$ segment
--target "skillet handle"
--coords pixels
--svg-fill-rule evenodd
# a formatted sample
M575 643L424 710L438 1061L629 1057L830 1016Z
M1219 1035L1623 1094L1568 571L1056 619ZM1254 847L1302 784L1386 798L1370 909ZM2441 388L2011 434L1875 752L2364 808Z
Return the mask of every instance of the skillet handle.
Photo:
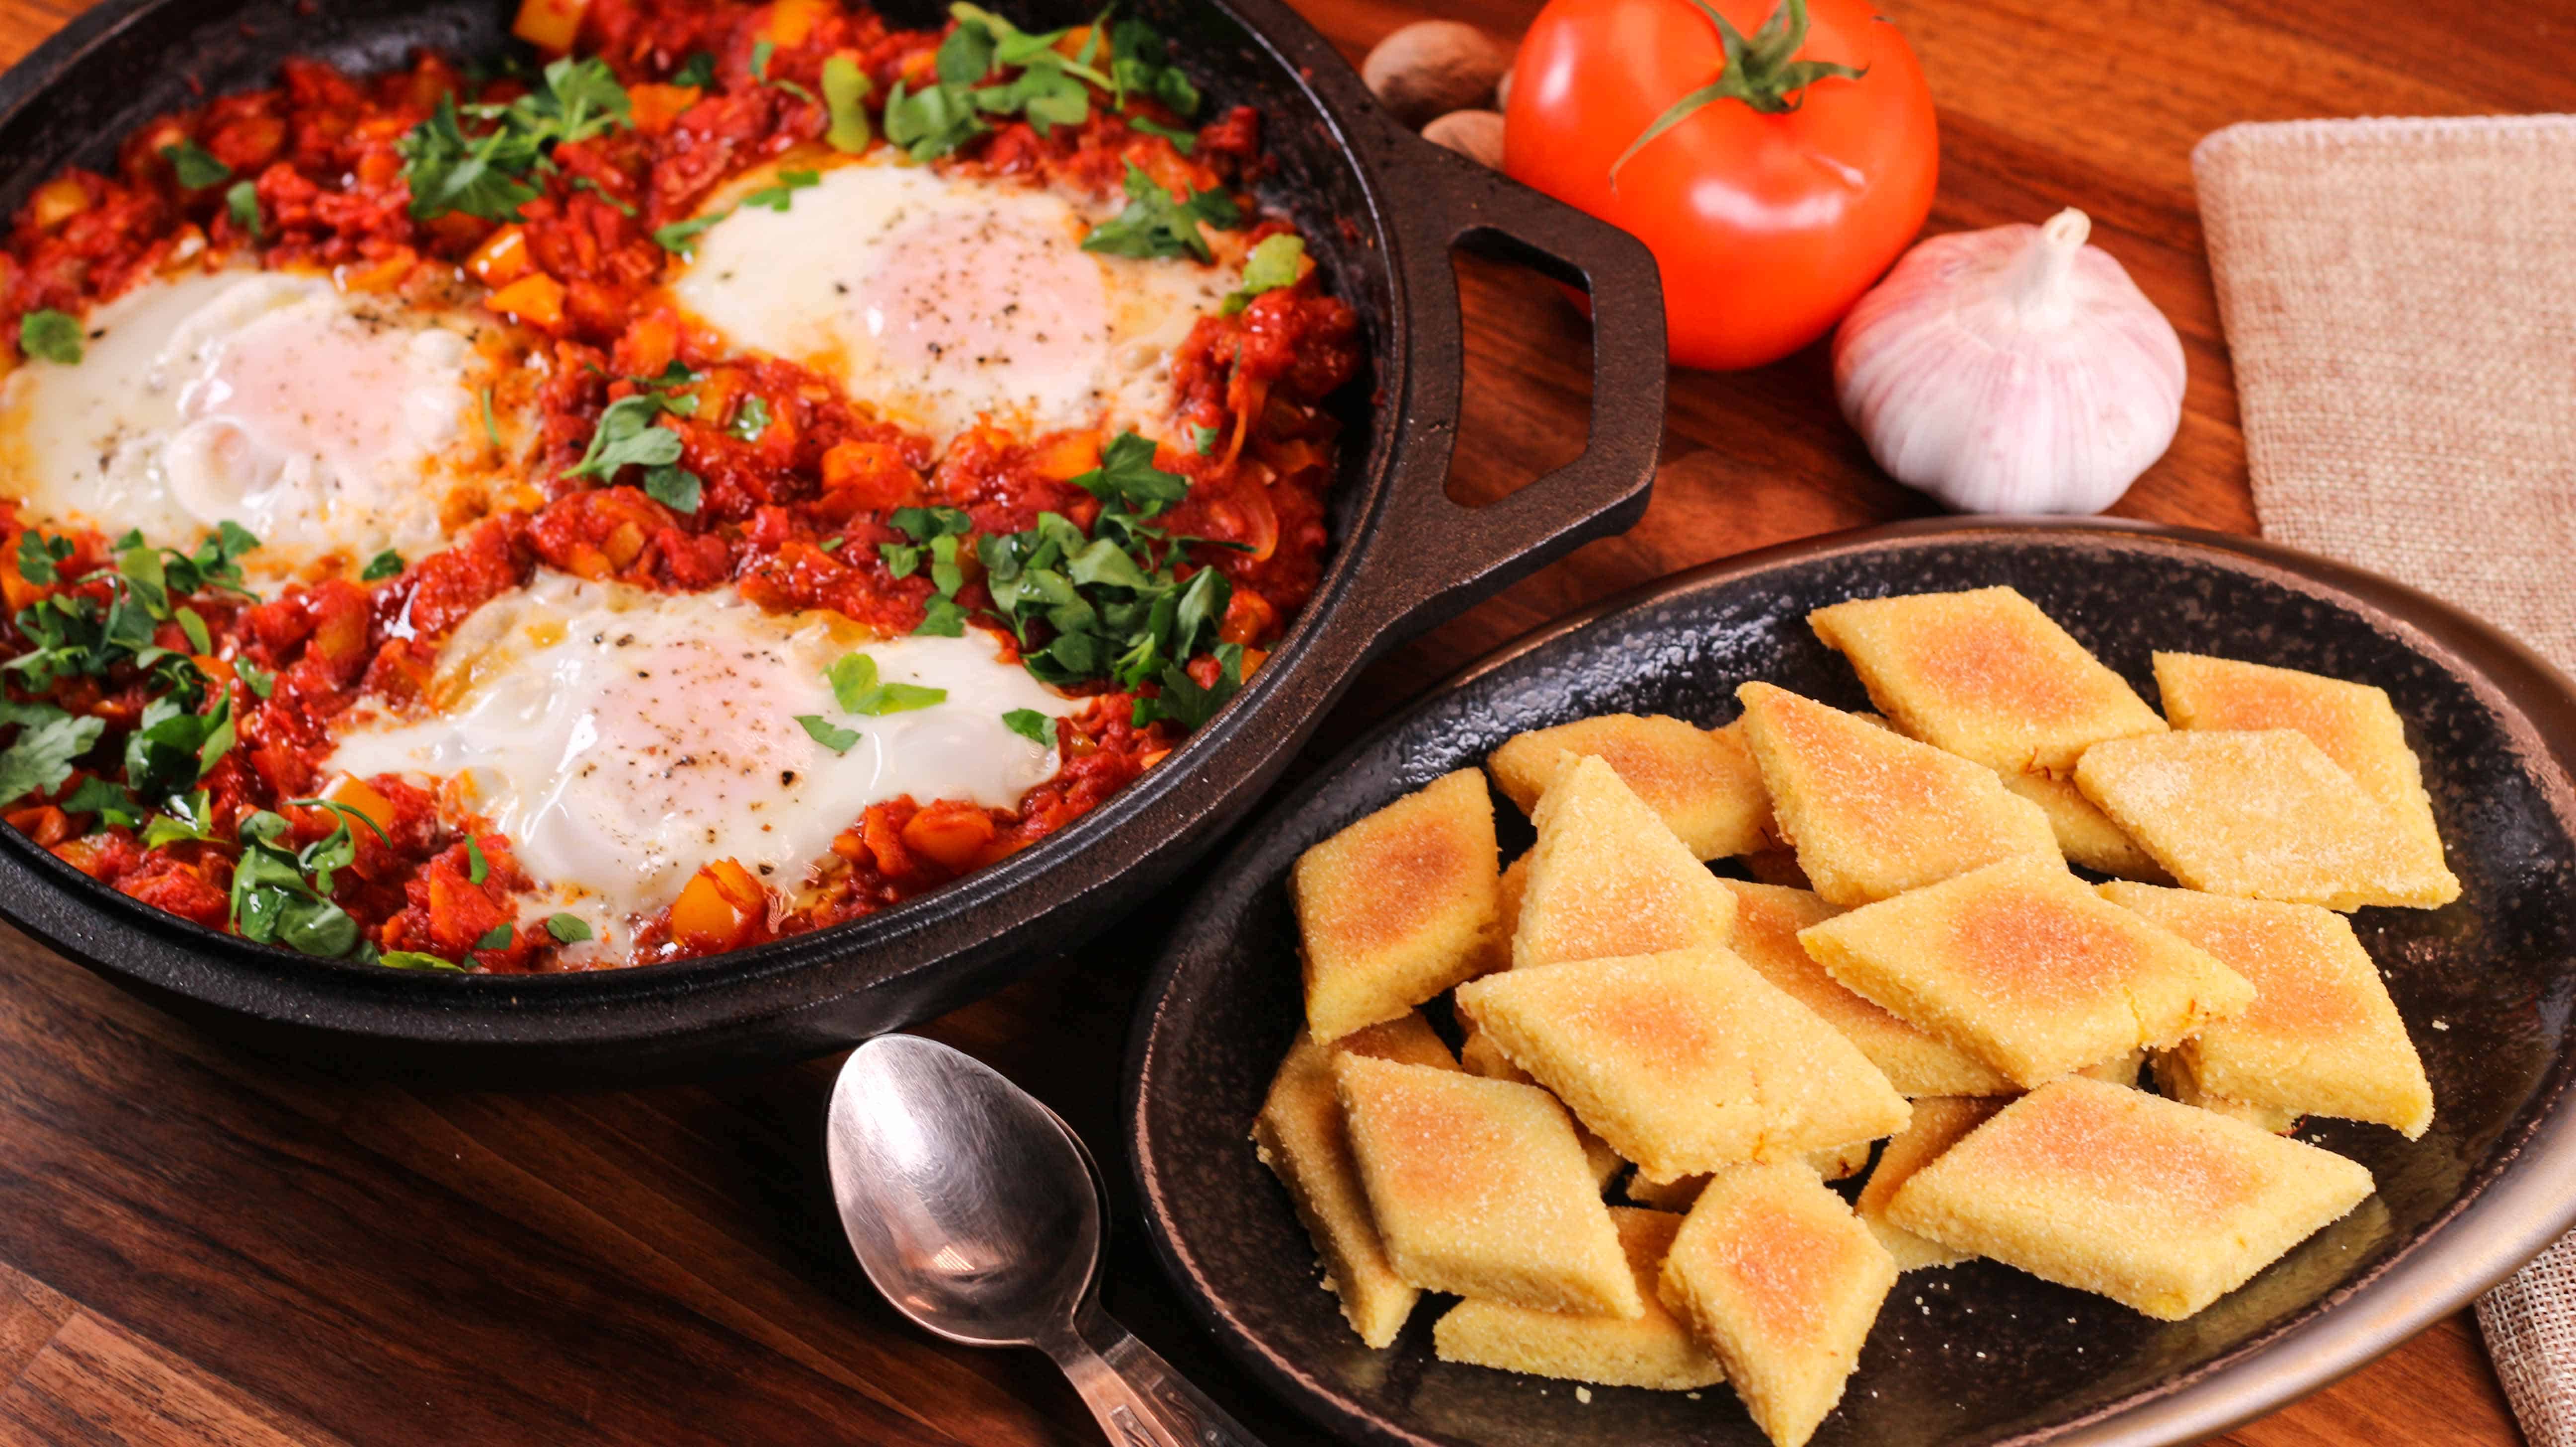
M1405 191L1393 201L1405 285L1422 303L1414 312L1409 375L1449 379L1445 396L1410 387L1399 406L1415 441L1399 462L1380 524L1411 545L1383 550L1381 648L1456 613L1590 541L1626 531L1641 517L1650 494L1663 431L1666 389L1665 313L1657 263L1643 243L1624 232L1388 123L1389 173L1405 177ZM1445 489L1460 411L1458 383L1464 372L1463 328L1450 252L1454 245L1516 263L1591 295L1594 339L1592 406L1587 447L1579 457L1488 506L1470 507L1448 499Z

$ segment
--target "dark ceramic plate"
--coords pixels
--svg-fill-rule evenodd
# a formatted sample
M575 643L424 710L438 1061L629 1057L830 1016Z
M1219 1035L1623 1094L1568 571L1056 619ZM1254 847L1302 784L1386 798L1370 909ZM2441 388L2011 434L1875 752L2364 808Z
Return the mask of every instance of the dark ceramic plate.
M2196 1439L2313 1390L2458 1307L2545 1246L2576 1214L2576 1127L2567 1110L2571 985L2576 985L2576 695L2568 681L2491 629L2387 581L2250 540L2116 525L1939 522L1845 534L1713 565L1546 629L1470 669L1341 757L1241 837L1177 925L1130 1042L1129 1143L1150 1229L1166 1264L1227 1347L1313 1418L1359 1442L1419 1444L1760 1443L1733 1397L1596 1388L1581 1402L1568 1385L1435 1360L1427 1302L1391 1351L1370 1353L1344 1327L1283 1192L1254 1158L1245 1133L1301 1015L1285 875L1300 850L1443 772L1476 764L1510 734L1606 711L1663 712L1711 726L1733 717L1738 682L1764 678L1846 707L1866 704L1851 671L1804 626L1809 609L1846 598L2010 583L2029 595L2151 698L2150 650L2180 648L2307 669L2384 686L2407 722L2465 895L2442 911L2364 910L2354 918L2423 1054L2440 1115L2419 1143L2378 1127L2319 1121L2302 1134L2371 1168L2379 1194L2195 1319L2170 1325L1987 1262L1906 1275L1887 1302L1840 1408L1817 1434L1819 1447L2002 1443L2162 1444ZM1499 807L1507 856L1529 837L1515 810Z

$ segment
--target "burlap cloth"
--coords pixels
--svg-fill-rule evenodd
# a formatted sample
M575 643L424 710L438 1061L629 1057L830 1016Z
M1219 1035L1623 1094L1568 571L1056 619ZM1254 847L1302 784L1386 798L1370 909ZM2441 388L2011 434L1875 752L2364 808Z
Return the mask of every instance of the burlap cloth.
M2459 120L2315 121L2235 126L2206 137L2192 157L2221 310L2235 369L2257 513L2267 537L2393 575L2500 625L2568 672L2576 674L2576 115ZM2503 1386L2534 1447L2576 1447L2576 1236L2567 1237L2481 1301L2477 1312Z

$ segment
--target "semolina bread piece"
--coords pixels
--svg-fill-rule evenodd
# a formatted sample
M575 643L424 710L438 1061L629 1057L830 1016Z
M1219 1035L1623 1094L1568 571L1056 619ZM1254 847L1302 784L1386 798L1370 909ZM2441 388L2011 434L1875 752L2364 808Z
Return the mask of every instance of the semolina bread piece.
M1662 1182L1652 1181L1641 1174L1632 1178L1625 1190L1629 1200L1639 1205L1662 1211L1687 1212L1711 1178L1711 1173L1700 1173ZM1808 1153L1801 1159L1829 1184L1857 1176L1868 1168L1876 1142L1864 1141Z
M2136 1088L2143 1068L2147 1065L2149 1053L2143 1047L2117 1058L2081 1068L2073 1072L2077 1075L2125 1087Z
M2074 863L2112 875L2155 883L2171 883L2171 876L2146 852L2083 795L2071 779L2028 773L1998 774L2007 790L2038 805L2049 820L2064 856Z
M1758 773L1740 738L1724 737L1669 716L1603 715L1513 736L1493 752L1486 765L1500 791L1526 814L1533 811L1546 788L1580 756L1600 757L1697 857L1704 860L1745 853L1763 846L1770 807Z
M1399 1016L1470 976L1485 959L1498 908L1498 855L1490 797L1480 771L1459 770L1353 824L1301 854L1292 872L1291 889L1302 941L1308 1028L1327 1041L1369 1024Z
M2007 792L1993 770L1784 690L1757 682L1740 686L1750 744L1772 799L1778 828L1820 896L1846 907L1882 899L2007 858L2035 854L2055 864L2060 859L2053 830L2040 807Z
M1525 852L1501 870L1498 880L1497 914L1494 928L1486 935L1475 976L1510 969L1512 945L1528 875L1529 857Z
M1448 1051L1417 1011L1362 1029L1324 1045L1302 1031L1278 1070L1251 1133L1259 1159L1281 1180L1322 1261L1324 1285L1337 1295L1344 1315L1366 1344L1379 1349L1392 1343L1418 1299L1418 1290L1395 1275L1377 1234L1351 1152L1331 1064L1341 1054L1356 1053L1438 1069L1457 1069Z
M2397 819L2400 829L2437 863L2444 854L2417 756L2406 742L2403 725L2387 693L2381 688L2294 670L2196 655L2160 652L2154 655L2154 671L2167 715L2176 728L2214 730L2293 729L2305 735Z
M2298 1113L2222 1097L2205 1089L2193 1070L2190 1061L2177 1051L2154 1052L2151 1069L2159 1092L2171 1100L2245 1122L2271 1135L2294 1134L2300 1120Z
M1917 1098L1909 1126L1890 1140L1855 1203L1856 1213L1886 1249L1900 1272L1955 1264L1969 1257L1886 1222L1886 1204L1907 1181L2001 1109L2008 1102L1990 1097Z
M1721 946L1649 955L1520 968L1463 986L1455 997L1460 1012L1650 1179L1668 1180L1740 1161L1781 1160L1890 1134L1907 1119L1904 1100L1852 1044Z
M1465 1069L1478 1076L1526 1085L1538 1084L1533 1078L1513 1064L1499 1047L1467 1020L1458 1058ZM1596 1184L1605 1190L1628 1163L1578 1120L1574 1128Z
M2316 1147L2143 1092L2072 1077L2051 1083L2015 1102L1904 1183L1885 1207L1890 1223L1954 1249L1984 1255L2051 1281L2108 1296L2159 1320L2189 1318L2349 1210L2374 1190L2367 1169Z
M1632 1319L1547 1312L1476 1299L1463 1300L1435 1323L1434 1351L1443 1360L1596 1384L1676 1391L1708 1387L1724 1380L1723 1368L1656 1299L1658 1275L1682 1217L1666 1212L1616 1206L1609 1210L1644 1304L1644 1314Z
M2255 987L2206 952L2100 897L2060 866L2045 860L2010 860L1810 926L1798 938L1838 981L1915 1025L1976 1055L2015 1083L2028 1088L2089 1065L2117 1059L2143 1046L2170 1047L2214 1020L2241 1013L2252 1001Z
M2016 1087L1983 1061L1894 1016L1839 983L1798 943L1798 931L1844 912L1808 891L1721 879L1737 900L1733 949L1762 975L1845 1036L1906 1096L2014 1094Z
M1511 951L1515 968L1724 943L1731 929L1733 897L1604 761L1587 755L1559 773L1534 813L1536 833Z
M1464 1073L1344 1054L1333 1065L1357 1169L1387 1257L1396 1275L1418 1287L1541 1309L1636 1318L1644 1308L1566 1110L1541 1089Z
M2257 993L2249 1009L2234 1018L2214 1023L2173 1050L2175 1077L2196 1095L2270 1109L2284 1123L2304 1113L2373 1122L2419 1139L2434 1117L2434 1100L2419 1058L2376 966L2343 917L2320 907L2265 902L2121 883L2099 886L2104 897L2179 935L2222 960L2253 983Z
M2107 741L2088 750L2075 772L2078 786L2185 887L2210 893L2348 909L2366 905L2436 907L2459 897L2460 885L2444 863L2310 739L2293 729L2252 731L2191 730Z
M2105 739L2164 731L2168 725L2122 679L2016 589L2000 586L1967 591L1853 600L1813 611L1808 623L1820 639L1847 657L1876 706L1908 735L2001 772L2067 773L2087 746Z
M1847 1204L1801 1164L1730 1167L1715 1174L1676 1234L1659 1281L1661 1299L1715 1355L1758 1426L1779 1447L1801 1447L1839 1400L1897 1270L1892 1259Z

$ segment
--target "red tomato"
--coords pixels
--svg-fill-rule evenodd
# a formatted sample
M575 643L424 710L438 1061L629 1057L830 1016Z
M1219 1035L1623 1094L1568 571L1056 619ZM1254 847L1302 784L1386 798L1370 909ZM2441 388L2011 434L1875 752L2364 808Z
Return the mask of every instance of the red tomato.
M1756 104L1732 95L1712 99L1642 145L1636 143L1680 100L1719 79L1727 64L1720 30L1695 0L1550 0L1519 47L1507 116L1505 169L1511 176L1633 233L1656 254L1665 288L1672 360L1696 368L1735 369L1772 362L1823 336L1910 243L1928 215L1938 171L1934 107L1920 65L1895 28L1874 16L1871 0L1814 0L1805 41L1794 46L1799 0L1782 0L1781 28L1762 34L1775 0L1708 0L1748 41L1749 60L1732 80L1757 92ZM1799 89L1794 68L1810 60L1860 67L1861 76L1816 78Z

